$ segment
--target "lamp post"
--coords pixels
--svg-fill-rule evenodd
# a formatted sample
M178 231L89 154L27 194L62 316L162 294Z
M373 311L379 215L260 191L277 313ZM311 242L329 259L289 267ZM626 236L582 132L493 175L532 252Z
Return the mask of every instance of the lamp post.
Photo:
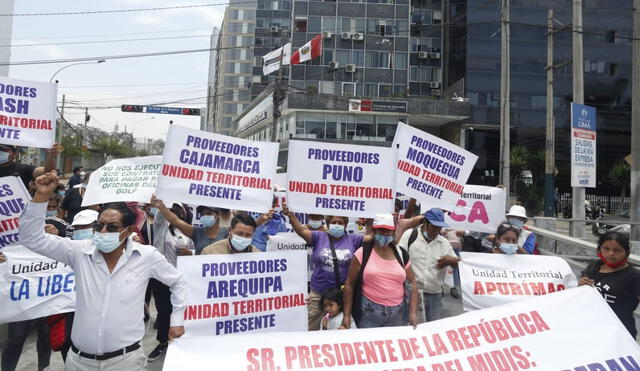
M61 144L63 136L64 127L63 120L65 101L65 97L63 94L62 104L60 114L61 117L60 124L58 127L57 143ZM103 63L107 61L104 59L100 59L94 62L86 62L74 63L66 65L57 70L51 77L49 81L51 83L56 75L66 68L73 66L85 64ZM58 153L56 161L56 169L62 169L63 166L62 161L62 154ZM58 79L54 82L58 83Z

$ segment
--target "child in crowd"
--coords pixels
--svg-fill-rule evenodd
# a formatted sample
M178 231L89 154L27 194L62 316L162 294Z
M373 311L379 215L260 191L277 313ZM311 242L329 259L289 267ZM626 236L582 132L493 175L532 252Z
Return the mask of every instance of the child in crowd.
M322 309L326 314L322 319L320 329L323 330L335 330L339 328L342 323L343 317L343 298L342 291L336 288L330 288L325 291L321 297L320 304ZM352 319L350 328L353 329L357 328L353 319Z

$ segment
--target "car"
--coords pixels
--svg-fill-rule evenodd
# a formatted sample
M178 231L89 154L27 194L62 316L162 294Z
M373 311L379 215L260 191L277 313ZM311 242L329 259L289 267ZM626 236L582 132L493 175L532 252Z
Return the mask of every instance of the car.
M620 231L624 232L624 225L629 225L630 221L630 210L625 210L623 213L616 215L604 217L599 218L593 221L592 226L592 231L594 235L602 235L616 227L616 231Z

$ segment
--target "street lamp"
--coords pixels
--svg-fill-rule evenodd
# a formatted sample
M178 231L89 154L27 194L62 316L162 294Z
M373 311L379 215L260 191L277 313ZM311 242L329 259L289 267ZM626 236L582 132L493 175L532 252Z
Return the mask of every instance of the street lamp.
M55 72L51 77L49 81L50 82L52 82L54 78L58 73L67 68L72 66L86 64L103 63L107 61L104 59L100 59L94 62L87 62L73 63L62 67Z

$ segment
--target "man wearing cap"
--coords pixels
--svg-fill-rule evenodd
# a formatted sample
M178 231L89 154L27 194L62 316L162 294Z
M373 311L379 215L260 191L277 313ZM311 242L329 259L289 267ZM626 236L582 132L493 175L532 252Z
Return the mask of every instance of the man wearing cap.
M518 246L526 250L529 254L533 254L535 247L536 241L535 234L527 230L526 229L525 225L528 220L526 213L526 209L522 206L518 205L513 205L510 209L506 216L509 223L520 230L520 235L518 241Z
M442 287L448 266L457 267L459 261L449 241L441 235L441 229L448 227L444 219L444 212L438 208L433 208L424 213L424 222L420 227L406 231L400 239L399 246L405 248L409 253L419 290L422 290L425 307L426 321L440 320L442 307Z
M71 225L73 229L73 233L72 238L75 240L84 240L91 239L93 235L93 224L97 221L99 214L97 211L89 209L85 209L76 214L74 217Z

